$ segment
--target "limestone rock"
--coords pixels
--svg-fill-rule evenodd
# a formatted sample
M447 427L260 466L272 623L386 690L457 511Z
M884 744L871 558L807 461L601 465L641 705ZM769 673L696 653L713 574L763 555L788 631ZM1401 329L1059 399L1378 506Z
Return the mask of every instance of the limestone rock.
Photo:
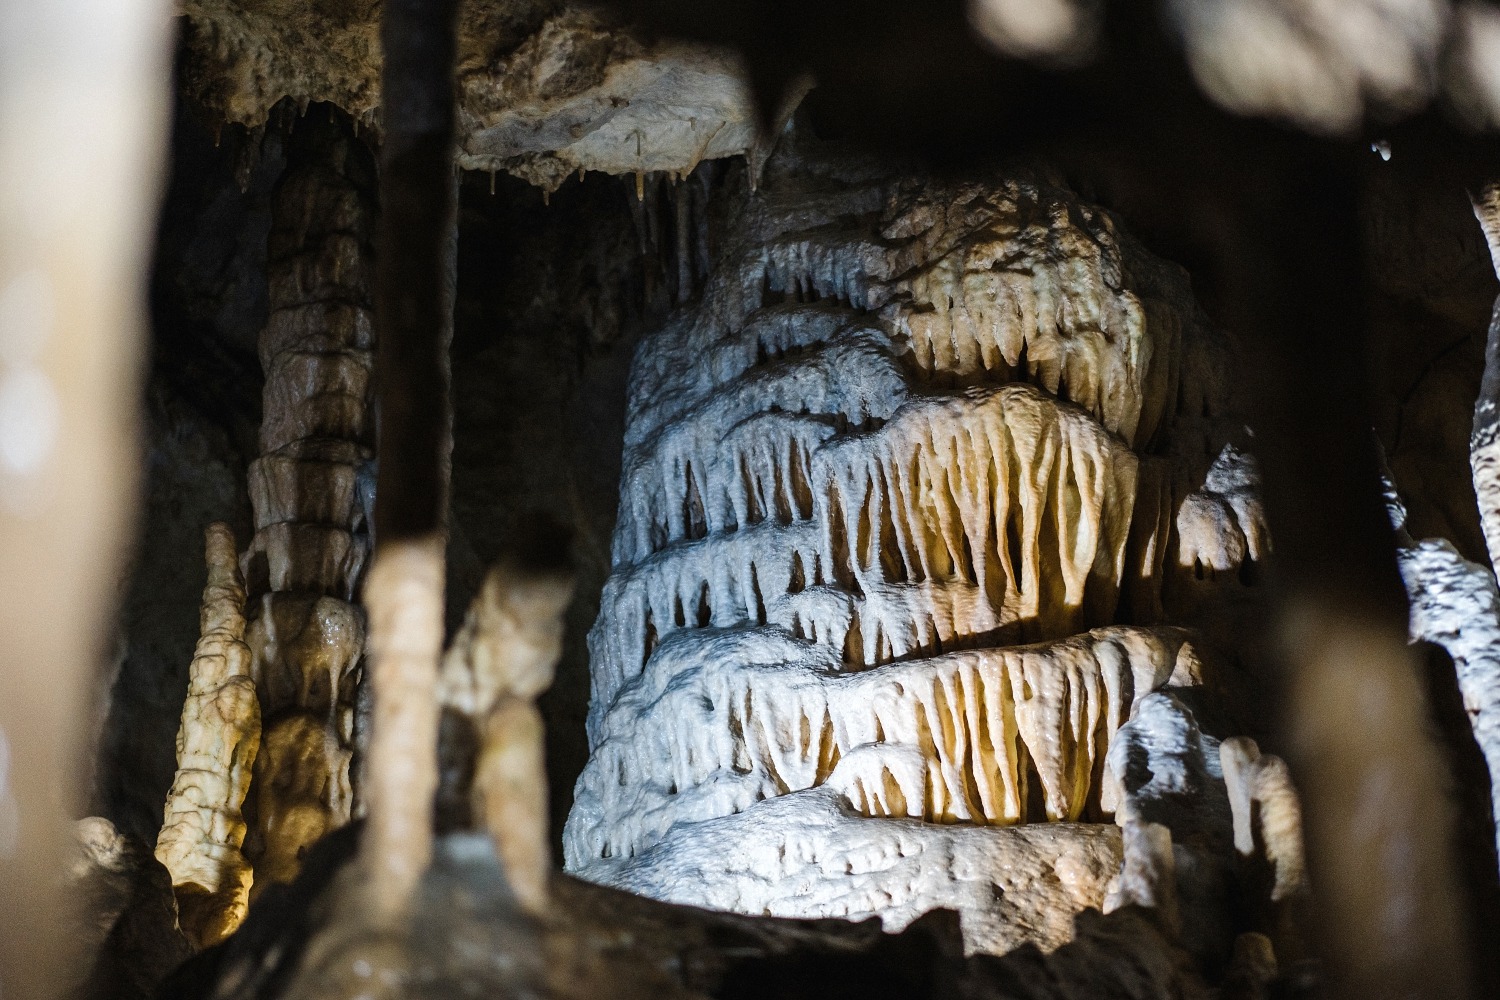
M225 524L215 523L205 530L208 572L201 612L201 636L191 668L177 744L178 772L166 800L164 822L156 844L156 856L170 873L185 934L200 948L216 944L237 927L247 912L252 873L241 851L247 829L242 810L262 736L259 704L251 671L251 649L245 644L244 589L238 569L234 536Z
M1452 657L1464 703L1477 742L1489 767L1494 818L1500 826L1500 592L1490 568L1465 560L1446 540L1428 539L1397 551L1411 606L1410 632L1413 640L1427 640L1443 646Z
M960 824L934 824L852 808L837 771L827 785L771 798L737 814L701 822L692 836L667 837L633 857L592 861L576 870L583 878L665 900L743 913L858 920L878 917L888 932L902 931L939 901L958 912L966 952L1001 955L1029 942L1048 952L1072 940L1074 917L1086 909L1101 909L1118 876L1122 857L1118 832L1111 825L1070 823L1034 824L1001 829Z
M162 980L188 957L193 947L178 926L178 909L174 899L172 876L145 847L117 831L111 822L101 817L88 817L75 823L76 851L65 879L73 899L77 921L71 926L75 965L67 972L72 995L120 1000L145 1000L154 996Z
M673 901L792 916L877 914L895 928L938 906L958 909L970 950L1006 950L1028 939L1054 948L1068 938L1072 914L1101 905L1116 886L1121 840L1099 822L1125 802L1127 847L1151 811L1134 784L1101 782L1135 714L1165 686L1198 684L1204 673L1190 634L1170 627L1113 626L1124 588L1159 621L1168 553L1184 546L1258 558L1267 543L1245 457L1219 444L1203 460L1202 518L1173 505L1174 482L1220 416L1216 337L1192 302L1181 273L1143 253L1109 216L1041 177L967 183L887 182L792 155L737 219L700 303L645 339L633 366L613 569L591 637L590 756L563 837L569 870ZM1195 736L1182 744L1200 774L1170 835L1211 860L1186 865L1184 879L1231 861L1222 783ZM1169 870L1136 903L1158 902L1182 880ZM1199 807L1223 814L1203 834ZM1183 908L1195 915L1211 903L1190 894ZM1218 870L1204 894L1223 902Z
M270 882L292 879L304 852L317 838L349 821L355 812L355 705L365 644L364 612L353 602L370 554L368 467L373 456L373 166L367 150L337 124L305 124L290 143L287 168L273 197L268 252L268 322L259 335L259 353L265 373L259 458L250 465L248 483L256 533L243 559L256 613L246 632L265 732L251 791L255 823L247 838L246 851L257 870L256 895ZM295 11L274 30L291 27L306 11Z
M459 26L459 167L472 170L506 170L550 190L581 169L621 174L655 172L687 174L702 160L744 154L757 147L760 127L745 71L732 51L673 41L644 41L598 14L551 0L522 0L500 4L464 3ZM181 6L188 23L186 85L227 122L260 127L278 101L288 97L305 111L309 102L328 101L370 126L379 126L380 66L378 3L304 3L299 0L187 0Z

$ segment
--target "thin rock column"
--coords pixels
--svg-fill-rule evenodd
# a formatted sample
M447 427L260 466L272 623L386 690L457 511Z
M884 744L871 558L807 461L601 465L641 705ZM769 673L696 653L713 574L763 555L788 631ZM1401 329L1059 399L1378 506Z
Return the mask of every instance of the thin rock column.
M537 552L507 559L490 570L443 662L440 690L443 703L467 716L478 732L479 746L472 791L473 813L490 835L518 904L537 914L546 909L552 864L549 841L543 719L534 702L552 683L563 642L564 618L575 584L566 564L566 542L558 539L550 552L539 546Z
M256 871L256 889L295 877L302 852L323 834L350 821L353 805L354 702L364 644L364 616L352 600L369 551L361 486L373 455L373 161L366 149L345 128L316 115L301 122L292 141L289 165L275 195L269 250L270 317L259 341L266 376L260 457L249 467L250 490L256 533L243 562L257 613L247 633L265 727L249 807L253 822L246 848Z

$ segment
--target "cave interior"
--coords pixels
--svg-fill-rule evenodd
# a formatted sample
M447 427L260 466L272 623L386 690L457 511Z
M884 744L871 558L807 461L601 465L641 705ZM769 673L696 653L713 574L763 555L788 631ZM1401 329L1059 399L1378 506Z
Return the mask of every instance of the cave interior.
M131 209L72 230L77 254L40 250L50 146L0 140L0 409L0 725L1 995L109 998L502 997L1459 998L1500 995L1500 587L1500 7L1440 0L953 0L940 3L635 0L131 0L117 15L158 23L154 40L123 36L95 76L140 74L142 127L113 138L147 163L99 192ZM74 340L32 359L27 332L51 287L79 289ZM66 439L116 441L110 463L48 444L32 370L56 382ZM0 29L0 55L53 38L40 15ZM121 246L116 284L65 281ZM91 383L57 375L108 338ZM27 478L70 461L91 470L54 488ZM28 685L45 665L66 664L67 683ZM99 12L98 0L66 0L76 26ZM48 573L29 561L77 533Z

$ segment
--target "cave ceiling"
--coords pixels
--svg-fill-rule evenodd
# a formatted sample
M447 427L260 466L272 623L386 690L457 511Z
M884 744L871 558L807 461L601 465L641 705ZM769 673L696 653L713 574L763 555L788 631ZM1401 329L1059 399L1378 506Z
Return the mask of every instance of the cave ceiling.
M507 171L552 191L576 171L688 174L700 161L748 153L755 147L759 131L754 102L739 57L727 48L673 41L648 41L602 14L547 0L463 4L459 21L457 83L459 101L457 165L466 170ZM335 103L364 127L380 127L379 8L377 4L185 0L185 88L222 121L254 128L265 124L273 107L286 98L304 110L311 102Z

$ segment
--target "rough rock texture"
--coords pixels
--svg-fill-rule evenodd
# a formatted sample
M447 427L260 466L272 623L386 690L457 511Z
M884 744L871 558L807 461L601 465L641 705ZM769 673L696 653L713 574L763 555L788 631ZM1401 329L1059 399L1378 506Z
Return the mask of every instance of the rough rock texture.
M1478 744L1488 765L1495 820L1500 826L1500 593L1490 568L1464 559L1445 539L1427 539L1397 552L1411 603L1411 633L1413 640L1426 640L1443 646L1453 659L1464 704Z
M567 842L573 857L627 857L662 839L672 825L742 812L760 800L827 784L840 790L855 814L996 825L1077 819L1100 810L1096 773L1112 740L1139 698L1172 681L1192 683L1198 673L1195 656L1180 630L1103 629L1051 643L953 653L850 672L828 646L813 647L781 628L721 629L695 641L667 640L652 658L643 677L623 689L605 719L598 746L584 774Z
M1498 288L1484 238L1464 191L1466 180L1448 176L1418 144L1397 144L1388 163L1375 158L1361 198L1372 292L1371 327L1375 353L1375 422L1394 478L1409 509L1409 526L1414 538L1446 537L1466 559L1484 560L1486 553L1470 472L1471 430L1485 362L1486 334Z
M877 914L887 931L901 931L939 902L961 913L964 945L968 952L1002 954L1029 943L1049 952L1073 939L1075 915L1101 907L1118 878L1122 854L1117 830L1101 824L1050 823L998 829L961 824L928 824L895 811L887 813L852 807L837 770L826 784L808 791L776 797L754 810L701 821L690 835L667 836L621 865L602 859L577 868L580 877L668 901L742 913L778 916L864 918Z
M1105 765L1105 782L1117 806L1114 817L1121 830L1124 859L1117 889L1105 903L1105 912L1130 904L1158 909L1188 949L1203 958L1219 959L1231 938L1227 902L1233 886L1231 812L1220 765L1219 741L1201 731L1192 712L1168 691L1147 695L1111 746Z
M1117 806L1099 787L1106 751L1140 699L1159 687L1202 680L1197 654L1181 630L1121 627L1074 633L1113 621L1127 582L1133 605L1161 614L1167 551L1233 578L1268 549L1243 454L1223 445L1221 344L1202 321L1180 275L1120 235L1113 218L1041 178L962 184L875 182L854 166L813 166L791 154L740 218L700 303L643 342L633 370L613 568L591 640L590 756L563 839L568 867L590 878L679 901L793 915L879 915L894 927L937 905L960 909L969 950L1005 950L1026 936L1055 947L1060 928L1039 916L1103 903L1119 842L1086 826L1034 833L954 827L1100 818ZM1039 872L1030 888L999 874L1013 868Z
M170 873L141 845L115 829L114 825L102 817L88 817L75 824L76 852L66 882L82 912L82 920L73 929L79 964L69 971L70 984L80 997L143 1000L153 996L163 979L186 959L193 948L178 927L178 916Z
M1071 941L1049 953L1025 947L1003 958L958 958L959 940L950 920L930 917L898 936L882 934L876 923L758 919L675 906L568 878L555 877L549 911L539 918L518 908L486 837L470 834L443 838L412 921L400 928L371 928L350 905L361 897L350 869L332 871L339 860L330 842L316 851L294 891L254 914L234 941L186 966L163 991L169 998L256 998L377 995L421 997L541 995L555 997L773 998L809 996L912 998L943 990L986 1000L1083 1000L1100 996L1194 1000L1210 995L1185 955L1171 943L1153 914L1131 907L1106 917L1083 913Z
M745 153L755 147L759 132L753 102L738 60L728 51L665 41L646 43L595 15L553 0L523 0L496 4L468 3L462 7L458 66L460 167L472 170L507 170L551 191L579 169L625 174L655 171L688 175L700 161ZM320 3L280 0L187 0L181 5L188 22L186 84L199 100L227 122L258 128L280 100L333 103L358 121L379 128L380 70L377 3Z
M241 811L260 741L260 711L251 670L251 651L244 641L244 588L238 566L234 536L225 524L215 522L205 530L205 559L209 572L201 614L201 635L189 674L189 686L177 742L178 773L166 802L163 826L156 842L156 856L171 874L183 931L200 947L217 943L245 918L252 875L241 849L247 828Z
M371 397L373 331L370 311L373 166L368 151L333 121L297 131L273 201L268 253L269 314L258 343L265 375L259 457L250 465L248 481L256 532L243 559L255 614L247 632L263 723L262 744L251 792L253 824L245 849L257 873L255 893L268 881L287 881L295 872L301 852L324 833L349 821L353 810L354 702L364 643L364 614L352 601L368 552L369 472L374 430Z

